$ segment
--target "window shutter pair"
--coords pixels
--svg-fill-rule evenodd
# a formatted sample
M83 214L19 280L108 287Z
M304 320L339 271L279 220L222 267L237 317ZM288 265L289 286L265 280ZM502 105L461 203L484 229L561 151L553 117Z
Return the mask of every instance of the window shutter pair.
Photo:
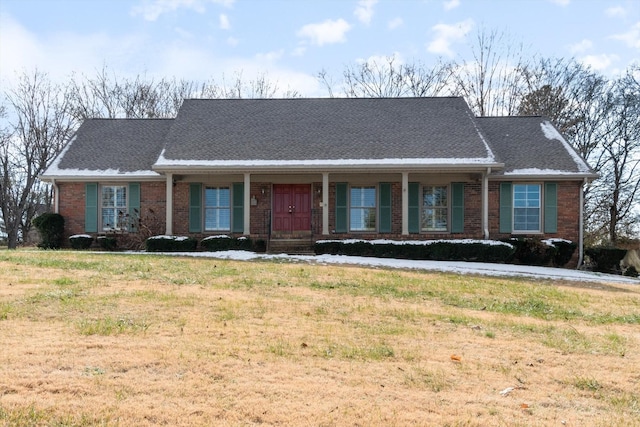
M191 183L189 189L189 232L202 232L202 211L203 207L202 200L202 184L198 183ZM244 232L244 183L232 183L232 232L240 233Z
M380 183L378 187L378 231L381 233L390 233L392 230L392 196L391 183ZM335 232L342 233L348 232L348 183L336 183L336 217Z
M464 232L464 183L451 183L451 216L450 233L460 233ZM421 207L419 183L414 182L409 184L409 216L408 220L409 224L409 233L416 234L420 232L420 211Z
M544 183L544 216L543 233L557 233L557 183L549 182ZM502 182L500 185L500 210L499 229L500 233L511 233L513 220L512 216L513 210L513 195L511 182Z
M99 206L98 183L85 183L85 232L90 233L94 233L98 232L98 212ZM129 183L127 196L128 200L128 213L131 218L138 218L140 214L140 183ZM135 225L135 221L131 221L133 222L131 231L136 231Z

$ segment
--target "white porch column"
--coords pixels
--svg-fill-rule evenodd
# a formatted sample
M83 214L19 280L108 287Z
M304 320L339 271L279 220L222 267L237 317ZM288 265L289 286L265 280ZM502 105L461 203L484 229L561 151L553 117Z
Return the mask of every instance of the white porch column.
M409 186L408 172L403 172L402 175L402 235L409 235L409 203L408 184Z
M250 219L251 217L250 212L251 208L250 197L250 173L245 173L244 176L244 216L243 220L244 226L243 235L250 235Z
M173 174L167 172L166 177L166 215L165 234L169 236L173 234L172 229L172 223L173 201Z
M490 235L489 230L489 212L488 179L489 175L491 172L491 168L487 168L487 171L483 173L482 178L482 199L481 203L482 205L482 221L483 233L484 239L489 239Z
M322 188L322 235L329 235L329 173L325 172L323 173Z

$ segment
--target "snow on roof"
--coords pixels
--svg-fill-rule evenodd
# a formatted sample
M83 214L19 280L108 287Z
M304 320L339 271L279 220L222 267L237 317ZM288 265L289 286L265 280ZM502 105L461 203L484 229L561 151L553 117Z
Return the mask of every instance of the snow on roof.
M154 167L159 168L171 166L200 167L261 167L288 166L292 167L309 166L369 166L386 165L390 166L399 165L430 165L435 166L458 165L496 165L495 159L491 157L479 158L394 158L372 159L334 159L280 160L180 160L168 159L164 156L165 152L164 149Z
M552 140L557 140L562 143L567 152L568 152L576 164L580 172L585 173L591 173L591 169L574 149L564 138L557 130L549 121L543 121L540 125L543 132L546 138Z

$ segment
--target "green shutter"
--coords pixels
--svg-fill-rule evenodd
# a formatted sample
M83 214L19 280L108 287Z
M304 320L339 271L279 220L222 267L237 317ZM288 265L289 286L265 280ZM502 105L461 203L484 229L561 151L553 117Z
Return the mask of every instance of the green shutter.
M232 209L232 231L236 233L244 233L244 182L238 182L233 184L232 191L233 204Z
M85 183L85 232L90 233L94 233L98 231L98 183Z
M549 182L544 184L544 233L557 233L557 184L555 183Z
M391 215L392 211L391 204L392 204L391 187L391 183L379 183L379 210L380 214L379 227L379 233L390 233L392 228L392 219Z
M140 183L129 183L128 190L128 211L130 220L129 225L129 231L137 231L137 227L138 221L140 217Z
M189 232L201 232L202 228L202 185L199 183L192 183L189 187Z
M338 233L343 233L348 231L347 219L348 217L347 213L348 211L347 183L336 183L336 207L335 230Z
M451 183L451 197L452 201L451 208L451 233L464 233L464 183Z
M500 206L499 229L500 233L512 233L512 201L513 197L512 192L512 186L511 182L502 182L500 185Z
M412 182L414 183L409 182L408 185L408 209L409 207L408 216L408 229L409 233L420 233L420 206L419 183Z

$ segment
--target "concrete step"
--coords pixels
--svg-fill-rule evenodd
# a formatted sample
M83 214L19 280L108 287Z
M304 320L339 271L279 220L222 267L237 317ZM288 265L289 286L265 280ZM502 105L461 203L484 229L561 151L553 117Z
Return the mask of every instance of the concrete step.
M272 239L269 243L268 248L268 252L274 254L285 253L291 255L314 255L313 242L308 239Z

